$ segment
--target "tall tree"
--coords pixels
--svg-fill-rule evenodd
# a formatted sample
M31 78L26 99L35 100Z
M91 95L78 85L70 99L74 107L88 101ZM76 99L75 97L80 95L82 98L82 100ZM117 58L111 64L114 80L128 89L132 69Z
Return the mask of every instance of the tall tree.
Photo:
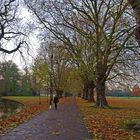
M50 78L50 88L56 92L56 95L57 93L59 97L62 97L62 95L65 89L66 84L67 86L67 82L69 75L69 73L68 68L70 63L69 62L69 57L70 57L68 53L64 48L63 45L59 44L60 43L56 44L56 42L53 43L51 42L48 47L47 50L48 62ZM52 90L51 92L53 92Z
M12 53L16 51L23 45L24 41L18 39L22 36L24 36L24 34L13 24L16 24L17 20L18 8L19 2L16 0L4 0L0 1L0 51L6 53L10 54L11 53ZM4 44L8 42L10 43L10 42L14 40L19 40L18 42L17 46L13 48L7 48Z
M46 87L49 79L49 75L48 64L43 62L45 61L43 60L42 60L40 56L37 56L35 60L34 59L34 63L32 67L33 75L31 75L35 78L36 84L34 88L36 89L34 89L35 91L40 93L41 90L45 88L43 87Z
M140 1L138 0L128 0L128 1L132 8L134 12L134 17L136 18L137 26L135 30L135 35L139 45L140 47Z
M69 48L69 52L75 57L76 56L75 52L76 48L75 41L73 37L75 33L83 37L85 42L89 42L90 44L86 50L86 52L89 48L92 53L92 59L96 63L93 63L92 68L92 72L95 77L95 82L97 94L97 106L103 107L107 105L105 94L105 88L106 82L112 70L117 62L119 57L124 54L122 52L126 49L129 53L129 49L136 47L129 45L132 34L133 36L133 31L135 27L135 23L130 23L132 18L128 8L128 3L124 0L116 0L118 1L108 0L104 1L98 0L95 1L91 0L87 1L83 0L77 1L69 0L65 1L61 1L42 1L41 2L37 1L39 6L34 8L34 3L28 3L30 8L38 18L42 25L54 35L58 39L64 43ZM38 7L43 6L42 10ZM80 60L78 56L78 60Z
M1 62L0 65L0 72L2 76L3 74L5 86L4 93L4 95L12 95L21 94L19 93L20 89L19 91L20 87L20 82L19 84L21 77L19 71L19 70L16 64L11 61L7 61L9 62Z

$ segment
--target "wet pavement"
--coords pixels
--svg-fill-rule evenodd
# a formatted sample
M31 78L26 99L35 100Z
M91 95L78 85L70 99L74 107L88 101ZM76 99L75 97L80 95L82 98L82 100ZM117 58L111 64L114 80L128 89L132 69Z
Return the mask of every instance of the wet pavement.
M62 103L58 105L58 110L56 110L53 108L50 110L36 116L27 122L24 123L15 128L8 133L2 136L0 136L0 140L88 140L90 139L90 135L89 135L85 126L84 125L83 121L82 116L78 107L76 103L76 99L74 98L67 98Z

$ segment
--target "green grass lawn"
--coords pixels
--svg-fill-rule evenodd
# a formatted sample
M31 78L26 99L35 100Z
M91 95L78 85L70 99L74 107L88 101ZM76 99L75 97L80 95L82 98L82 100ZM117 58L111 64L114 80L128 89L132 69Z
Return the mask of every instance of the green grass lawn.
M114 99L113 98L126 99L130 99L133 100L131 99L138 100L140 99L140 96L136 97L119 97L107 96L107 99L112 99L110 98Z

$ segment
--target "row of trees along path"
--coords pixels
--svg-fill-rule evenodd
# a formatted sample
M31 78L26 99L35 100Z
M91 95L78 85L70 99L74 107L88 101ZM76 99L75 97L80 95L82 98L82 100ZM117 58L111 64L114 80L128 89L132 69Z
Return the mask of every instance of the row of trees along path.
M16 128L12 130L6 134L2 136L0 136L0 140L81 140L90 139L90 136L87 131L84 125L82 118L82 116L76 103L76 99L74 98L66 98L68 99L63 99L62 103L59 104L58 109L59 110L54 110L54 109L47 111L35 117L29 121L22 124Z

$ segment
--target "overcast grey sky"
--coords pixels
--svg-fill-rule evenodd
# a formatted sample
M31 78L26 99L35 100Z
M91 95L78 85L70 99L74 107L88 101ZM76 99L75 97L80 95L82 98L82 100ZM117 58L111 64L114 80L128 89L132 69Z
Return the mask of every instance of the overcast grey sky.
M23 61L23 59L20 54L18 50L17 52L10 54L3 54L3 52L0 56L0 60L3 61L4 61L7 60L5 61L11 60L16 63L19 67L20 69L24 68L27 63L27 66L31 65L32 62L34 57L36 56L38 47L39 47L39 38L38 40L37 35L40 33L36 30L31 30L33 31L28 34L28 44L30 49L28 50L24 48L22 48L23 52L24 52L23 54L25 61ZM33 16L24 5L21 5L19 8L19 18L23 19L21 21L22 26L21 24L21 26L29 28L30 24L30 23L34 22ZM15 44L11 42L10 43L6 43L6 47L11 49L17 44Z

